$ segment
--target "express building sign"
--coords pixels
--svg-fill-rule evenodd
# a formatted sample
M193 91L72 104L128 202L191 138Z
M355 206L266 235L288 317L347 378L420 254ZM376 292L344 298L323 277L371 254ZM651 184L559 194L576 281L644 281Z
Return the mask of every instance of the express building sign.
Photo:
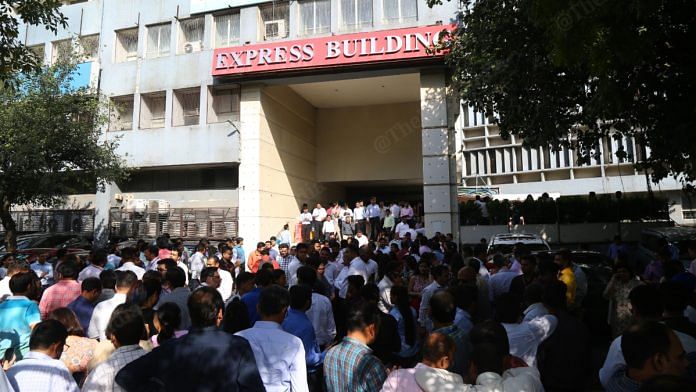
M298 41L287 41L216 49L214 53L212 75L216 76L248 74L288 70L295 70L385 62L390 62L437 57L444 54L428 52L438 41L445 26L438 25L421 27L351 34L317 38Z

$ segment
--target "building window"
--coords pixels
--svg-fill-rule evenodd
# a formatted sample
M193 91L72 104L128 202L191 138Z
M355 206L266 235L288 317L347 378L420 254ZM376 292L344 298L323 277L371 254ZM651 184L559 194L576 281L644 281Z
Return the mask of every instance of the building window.
M122 62L135 60L137 59L138 39L138 29L135 28L116 31L116 62Z
M199 87L194 89L178 90L174 91L174 100L173 121L172 119L173 126L180 126L199 125L200 108L200 91Z
M239 44L240 30L240 17L239 13L233 13L231 14L218 15L214 17L215 31L215 47L220 48L232 46Z
M390 24L413 22L417 20L417 5L416 0L383 0L383 19L385 23Z
M78 43L79 53L81 58L80 61L85 62L89 62L98 60L99 54L99 35L98 34L94 35L84 36L78 38Z
M209 90L208 103L208 123L216 123L228 121L239 121L240 105L240 91L238 88L228 87L211 87Z
M112 98L112 106L109 127L109 131L121 131L134 129L133 128L133 127L134 96L128 96Z
M204 18L201 17L180 21L179 53L187 54L189 53L200 52L203 48L204 26Z
M373 5L372 0L340 0L340 28L343 30L354 30L366 27L372 26L373 18Z
M157 92L159 93L143 94L141 97L140 120L140 124L139 128L143 129L156 128L160 128L164 127L165 121L166 96L165 92Z
M119 184L119 188L124 192L157 192L168 191L232 189L237 189L238 185L238 166L233 166L185 169L175 168L165 168L141 170L136 170L131 172L128 179Z
M300 18L299 35L306 36L322 34L327 34L330 32L331 16L331 5L330 0L306 0L300 2Z
M37 59L38 64L43 65L45 61L45 47L44 43L39 45L29 46L28 49L32 52L33 52Z
M263 34L264 40L269 40L286 38L288 36L289 18L289 2L276 2L261 6L260 5L261 26Z
M147 31L147 47L146 58L154 58L168 56L170 52L171 36L171 23L166 23L164 24L148 26Z
M70 39L53 42L52 47L52 54L51 63L55 64L59 62L66 62L70 60L73 53L73 49L72 42Z

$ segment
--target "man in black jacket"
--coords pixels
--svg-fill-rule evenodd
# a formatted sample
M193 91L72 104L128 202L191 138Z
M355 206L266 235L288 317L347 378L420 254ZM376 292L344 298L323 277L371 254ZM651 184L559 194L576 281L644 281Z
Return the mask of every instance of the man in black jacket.
M223 317L224 304L218 291L210 287L202 287L192 293L188 301L188 307L192 324L190 332L181 338L170 340L148 354L132 362L121 370L116 377L116 383L128 391L151 391L155 390L178 391L215 391L219 390L232 391L265 391L264 386L258 371L254 355L248 342L243 338L229 334L218 329Z

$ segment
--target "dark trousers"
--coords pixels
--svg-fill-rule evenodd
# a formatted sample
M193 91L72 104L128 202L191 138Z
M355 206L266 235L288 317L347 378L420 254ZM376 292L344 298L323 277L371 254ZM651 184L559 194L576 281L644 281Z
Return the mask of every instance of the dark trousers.
M312 239L319 239L321 236L322 231L323 227L323 222L314 220L312 223L314 230L314 238Z
M370 227L370 236L369 234L370 239L374 241L377 240L377 239L381 226L379 217L374 217L369 219Z
M302 229L301 231L302 233L302 242L306 242L309 241L309 240L312 224L303 224L301 225Z
M369 234L366 231L366 223L365 219L360 219L362 220L357 220L355 224L355 232L360 231L365 235Z
M313 372L308 372L307 377L308 384L308 388L310 392L324 392L325 390L324 379L323 374L323 370L320 368Z

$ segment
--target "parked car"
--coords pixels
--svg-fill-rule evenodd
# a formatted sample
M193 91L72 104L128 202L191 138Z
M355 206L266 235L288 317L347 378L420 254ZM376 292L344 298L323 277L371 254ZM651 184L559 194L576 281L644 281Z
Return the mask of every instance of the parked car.
M605 255L599 252L580 250L575 250L571 252L571 260L581 268L587 277L588 290L582 304L583 312L583 317L591 333L598 336L610 336L611 332L607 324L608 310L608 302L602 295L605 288L611 278L613 273L611 260ZM540 260L553 260L557 251L543 251L541 252L532 252Z
M91 249L92 244L92 240L91 236L80 233L38 233L34 234L19 235L17 239L17 251L28 249L47 248L53 248L57 249L62 248L71 248L87 250ZM0 245L0 254L6 252L6 244Z
M648 264L656 259L656 255L661 245L666 241L668 245L678 248L679 258L687 269L690 261L687 250L688 242L696 240L696 228L692 227L663 227L657 228L644 229L641 233L641 237L639 245L629 257L629 260L638 273L641 273Z
M497 234L491 237L488 247L488 254L496 253L511 254L515 244L520 243L524 244L527 249L532 252L539 251L550 251L551 249L549 245L546 241L536 234L516 233L504 233L502 234Z

